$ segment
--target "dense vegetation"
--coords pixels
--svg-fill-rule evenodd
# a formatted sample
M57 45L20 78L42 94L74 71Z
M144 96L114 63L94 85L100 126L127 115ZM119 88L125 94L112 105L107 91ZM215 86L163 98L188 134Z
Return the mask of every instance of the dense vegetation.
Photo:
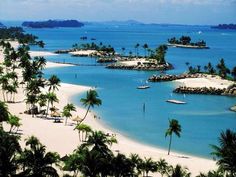
M44 45L43 41L37 41L38 37L31 34L25 34L23 29L20 27L10 27L8 28L0 28L0 40L17 40L20 44L24 44L39 45L40 47L44 47Z
M104 46L102 42L99 43L99 45L93 42L92 43L78 44L77 43L72 45L73 49L78 50L95 50L99 52L103 52L113 54L114 56L115 52L115 49L110 45L106 46L105 44Z
M228 67L227 67L223 58L222 58L216 66L215 68L210 62L205 66L204 66L202 71L202 67L199 65L195 67L191 66L190 65L187 61L186 64L188 68L189 72L189 73L193 74L198 73L204 73L214 75L218 75L224 79L235 80L236 82L236 66L233 67L231 71ZM230 74L231 76L231 77L229 76Z
M0 22L0 28L5 28L5 25Z
M63 21L55 20L49 20L47 21L31 22L24 22L23 21L22 26L34 28L48 28L65 27L80 27L84 26L84 24L76 20L61 20Z
M212 26L212 28L221 29L227 29L236 30L236 24L220 24L216 26Z
M206 47L206 42L203 40L197 42L193 42L191 41L191 37L187 36L183 36L178 39L175 38L175 37L168 39L168 41L170 44L174 44L187 45L201 47Z

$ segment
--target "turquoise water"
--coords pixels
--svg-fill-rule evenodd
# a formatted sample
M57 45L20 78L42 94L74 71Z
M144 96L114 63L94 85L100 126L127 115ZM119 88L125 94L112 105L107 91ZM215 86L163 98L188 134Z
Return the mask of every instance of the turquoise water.
M97 113L107 125L121 132L125 135L144 143L163 148L167 148L168 140L163 137L168 126L168 118L177 118L182 126L181 138L173 138L173 150L205 157L210 157L211 148L208 144L216 144L220 132L228 128L236 130L236 114L227 109L236 103L236 98L222 96L188 95L184 98L182 94L172 94L172 98L188 101L186 105L178 105L170 104L164 101L171 97L171 92L175 86L174 83L150 83L151 88L146 90L137 90L136 87L143 81L153 74L158 74L158 72L148 71L136 71L108 70L101 66L96 67L88 66L73 66L75 67L55 68L47 69L45 73L47 77L52 74L57 74L63 82L93 86L97 86L99 95L103 102L102 106L95 109ZM146 42L152 49L160 44L165 43L168 38L175 36L187 35L191 36L193 40L204 39L211 48L208 50L197 50L189 49L169 48L167 55L168 60L175 65L175 69L167 73L180 73L186 70L185 62L187 61L194 65L205 65L210 61L216 65L220 58L224 58L227 65L231 68L236 65L236 32L230 31L220 31L211 29L206 26L171 26L149 25L125 26L89 25L82 28L36 29L26 29L26 31L36 35L46 42L46 50L51 51L68 48L75 42L90 42L88 41L80 41L80 36L88 36L88 38L96 38L98 43L110 44L116 48L118 52L125 46L127 54L130 50L134 52L134 45L139 42L142 46ZM84 64L91 64L95 63L95 59L89 58L76 58L66 54L62 55L47 57L49 61L63 61ZM83 95L78 95L73 97L73 101L78 104L80 99ZM145 102L147 112L143 113L143 106ZM140 47L139 51L142 55L144 50ZM202 30L201 34L197 33Z

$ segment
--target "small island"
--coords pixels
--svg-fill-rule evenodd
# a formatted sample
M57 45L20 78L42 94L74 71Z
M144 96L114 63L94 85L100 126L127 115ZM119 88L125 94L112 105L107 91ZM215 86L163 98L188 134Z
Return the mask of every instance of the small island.
M231 72L225 64L224 59L221 59L214 69L213 65L209 62L206 66L203 67L204 71L201 70L201 66L199 65L195 67L191 66L190 67L188 61L186 64L188 67L188 72L186 73L181 74L177 75L168 75L170 74L162 75L155 75L151 76L148 80L151 82L159 82L172 81L176 81L178 87L173 90L173 92L177 93L186 94L196 94L217 95L232 96L236 96L236 65Z
M197 42L193 42L191 41L191 37L187 36L183 36L178 39L175 38L175 37L168 39L168 44L166 45L170 46L182 48L200 49L209 49L209 47L207 46L205 41L203 40L201 40Z
M220 24L216 26L211 26L211 28L220 29L225 29L236 30L236 24Z
M34 22L30 21L26 21L22 23L22 26L26 27L35 28L49 28L66 27L80 27L84 26L84 24L76 20L49 20L47 21L38 21Z
M10 28L4 27L6 28L0 28L0 41L16 41L16 40L21 44L37 45L43 48L45 44L44 43L42 40L36 40L39 38L36 36L31 34L25 33L25 31L20 27L8 27Z
M133 70L160 71L169 70L173 69L173 65L166 60L165 55L168 49L167 45L161 45L154 49L150 49L146 43L142 47L144 50L145 55L139 55L139 48L141 45L137 43L134 47L135 51L134 55L132 51L129 51L128 55L125 54L125 48L121 47L122 53L117 53L114 48L110 45L105 45L101 42L97 44L93 42L92 43L78 44L76 43L71 46L73 47L69 49L57 50L54 52L58 54L68 53L75 57L96 57L96 62L100 64L99 67L103 62L103 66L105 62L105 64L107 69L114 69Z

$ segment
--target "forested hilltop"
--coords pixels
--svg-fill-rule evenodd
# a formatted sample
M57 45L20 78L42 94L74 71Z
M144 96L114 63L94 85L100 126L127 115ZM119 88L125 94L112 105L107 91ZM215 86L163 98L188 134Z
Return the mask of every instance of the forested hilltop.
M50 20L46 21L34 21L36 22L30 21L26 21L22 23L22 26L34 28L48 28L65 27L80 27L84 26L84 24L76 20Z
M0 28L5 28L5 25L0 22Z
M212 26L211 28L222 29L231 29L236 30L236 24L220 24L216 26Z

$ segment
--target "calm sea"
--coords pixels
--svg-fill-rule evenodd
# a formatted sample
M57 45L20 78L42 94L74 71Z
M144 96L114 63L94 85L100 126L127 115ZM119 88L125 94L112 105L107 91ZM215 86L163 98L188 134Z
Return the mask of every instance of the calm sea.
M217 144L217 138L221 131L228 129L236 130L236 113L229 111L229 107L236 104L236 98L223 96L190 95L172 94L175 84L171 82L161 83L150 83L151 88L146 90L139 90L135 88L146 80L150 75L159 73L152 71L142 71L108 70L101 66L73 66L75 67L56 68L47 69L45 73L47 77L52 74L57 74L63 82L91 86L96 86L103 103L99 108L95 108L95 111L107 125L129 137L144 143L163 148L167 148L169 139L165 139L165 131L168 126L168 120L173 118L178 119L182 127L181 138L173 137L172 150L210 158L211 149L209 144ZM167 39L173 37L179 37L183 35L188 35L194 40L198 40L202 39L206 41L210 48L209 50L197 50L189 49L169 48L167 54L167 60L174 65L175 69L166 73L181 73L187 70L185 63L188 62L192 65L206 65L209 61L215 64L222 58L224 58L227 66L231 68L236 65L236 31L210 29L208 26L179 26L157 25L125 25L121 26L113 25L101 25L88 25L82 28L35 29L24 29L28 32L35 34L47 44L44 50L51 51L70 48L75 43L100 42L114 46L117 51L120 52L123 46L127 55L129 51L135 52L134 47L136 43L140 43L139 53L144 54L144 50L141 46L146 42L150 48L154 48L161 44L166 43ZM48 61L63 61L84 64L94 64L96 59L90 58L78 58L64 54L62 55L47 57ZM188 103L184 105L176 105L165 102L170 98L183 100ZM80 105L79 99L85 94L73 96L73 100L76 104ZM89 38L96 38L95 41L88 40L84 41L79 40L81 36L86 36ZM146 111L143 113L143 104L145 103ZM32 50L39 50L35 46Z

